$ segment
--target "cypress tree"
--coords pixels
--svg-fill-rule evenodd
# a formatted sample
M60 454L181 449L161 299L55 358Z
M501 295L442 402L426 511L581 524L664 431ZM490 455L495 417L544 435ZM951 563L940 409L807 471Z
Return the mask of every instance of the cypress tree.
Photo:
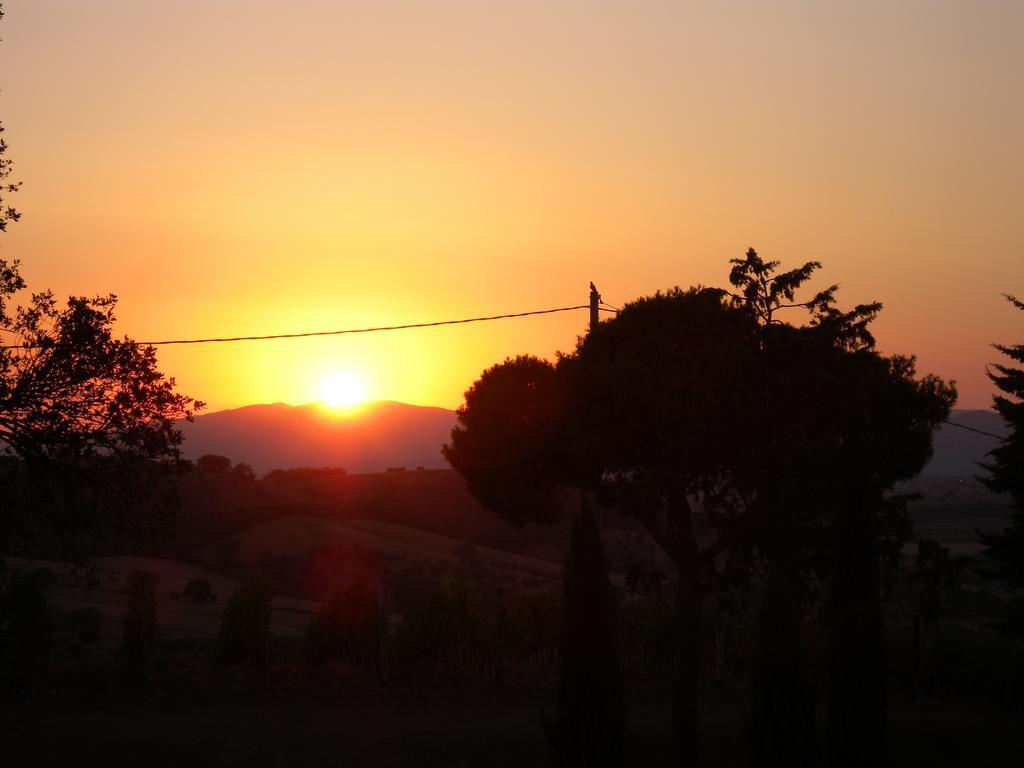
M986 546L985 555L996 564L996 575L1017 587L1024 586L1024 369L996 363L987 374L1002 394L994 395L994 409L1007 421L1010 431L998 446L990 452L991 461L983 465L989 475L982 480L994 491L1008 493L1013 499L1015 510L1010 527L1001 533L980 535L980 539ZM996 349L1016 362L1024 364L1024 345L1005 346L996 344ZM1011 296L1006 297L1019 309L1024 310L1024 303Z
M622 676L615 642L615 600L609 577L605 551L594 515L585 498L572 526L570 552L564 569L561 639L561 668L556 716L546 724L547 737L557 765L593 768L618 768L626 764L625 711Z
M157 613L155 589L160 579L154 574L147 571L134 571L128 578L127 590L129 597L127 610L124 616L122 642L120 649L120 660L123 673L127 682L137 685L144 685L148 680L153 667L155 640L157 629Z

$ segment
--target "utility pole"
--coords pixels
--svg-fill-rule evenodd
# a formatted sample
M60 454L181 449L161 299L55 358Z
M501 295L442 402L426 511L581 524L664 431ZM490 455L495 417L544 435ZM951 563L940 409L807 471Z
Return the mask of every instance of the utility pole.
M591 280L589 297L590 309L590 330L593 331L597 326L599 322L599 308L601 301L601 297L594 283Z

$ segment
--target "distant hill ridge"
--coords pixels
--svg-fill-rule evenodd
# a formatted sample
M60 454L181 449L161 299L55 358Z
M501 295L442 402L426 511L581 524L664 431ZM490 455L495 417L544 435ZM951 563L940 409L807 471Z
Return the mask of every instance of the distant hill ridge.
M437 468L446 467L440 451L455 423L455 411L435 407L411 405L392 401L375 401L346 412L335 412L318 404L295 406L282 403L255 405L196 416L194 423L181 425L184 436L183 452L186 458L195 459L204 454L217 453L251 465L258 475L276 468L339 466L351 473L379 472L394 466Z
M318 404L295 406L282 403L255 405L201 415L191 424L183 424L185 457L193 459L208 453L222 454L237 462L249 463L259 475L276 468L339 466L351 473L373 473L396 467L438 469L447 466L440 452L456 422L455 412L444 408L406 404L393 401L375 401L348 412L334 412ZM924 472L937 474L970 475L979 473L977 464L996 443L996 439L945 424L935 435L935 455ZM1001 435L1008 429L999 414L986 410L956 410L950 421L979 430Z

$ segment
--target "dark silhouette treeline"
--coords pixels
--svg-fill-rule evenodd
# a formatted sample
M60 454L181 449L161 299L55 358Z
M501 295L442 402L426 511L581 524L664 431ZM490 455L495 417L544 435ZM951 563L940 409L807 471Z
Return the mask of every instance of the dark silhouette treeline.
M844 312L835 305L835 285L804 300L796 296L820 265L812 262L785 273L752 250L732 263L729 289L678 289L637 300L595 328L555 364L529 357L513 358L486 371L468 392L445 455L483 504L518 524L551 522L574 489L638 519L675 565L677 634L674 718L678 764L699 764L700 661L710 600L737 594L759 599L758 646L751 683L750 754L752 764L813 765L819 760L815 692L808 688L801 636L802 617L820 615L828 636L825 743L830 766L880 764L885 760L886 661L881 602L882 576L896 565L912 533L904 499L891 493L898 482L918 474L931 454L931 432L946 418L955 400L955 387L934 376L917 376L912 358L878 353L869 327L882 307L866 303ZM711 521L713 540L698 540L696 516Z
M306 557L275 558L272 552L260 562L267 579L254 578L237 562L237 539L220 539L212 551L217 566L239 579L221 602L208 579L194 578L167 599L219 613L215 639L182 655L200 657L201 678L188 695L200 702L214 686L209 683L237 674L245 694L266 692L301 666L310 681L328 678L333 665L373 669L381 689L425 671L480 667L494 691L515 679L512 661L558 674L552 702L538 726L555 763L564 766L624 766L634 744L628 734L628 672L642 667L671 689L674 759L676 766L702 763L701 722L708 684L742 676L748 698L743 739L751 766L886 765L887 694L898 675L914 698L939 690L973 693L978 679L988 698L1020 706L1024 677L1020 639L1024 636L1024 370L997 364L989 374L1001 393L994 399L1011 430L984 468L991 489L1009 494L1017 510L1007 532L982 536L989 575L1011 591L1010 610L987 631L999 633L1000 645L959 629L944 668L973 664L968 674L938 675L946 651L940 616L965 599L958 585L965 568L938 544L916 536L898 487L921 471L932 451L932 431L947 417L957 395L952 383L917 373L913 357L886 355L877 350L871 328L881 306L875 302L840 310L834 286L806 297L800 293L821 265L814 261L787 272L751 250L731 263L728 288L676 288L631 302L552 363L526 355L484 371L468 391L444 455L484 506L519 527L573 517L560 593L537 578L513 596L488 583L471 545L460 546L452 565L404 563L417 576L389 593L391 573L355 550L315 548ZM88 582L90 556L112 545L119 553L158 541L179 505L178 479L192 468L181 456L181 423L203 406L160 372L154 350L114 336L116 296L73 296L61 303L48 290L19 301L27 288L19 262L0 259L0 704L14 723L38 683L52 674L69 691L83 670L116 678L118 690L161 695L183 680L197 682L168 661L172 644L161 641L161 582L153 572L133 570L120 587L119 642L112 658L54 671L52 650L60 643L72 648L61 661L86 659L105 622L97 606L60 612L52 604L55 574L19 559L43 556L75 563ZM595 512L614 511L640 525L672 567L666 579L652 562L626 571L625 589L616 587ZM904 549L917 538L916 603L910 638L887 634L883 599L899 581ZM301 637L285 652L273 631L275 586L301 584L320 604L315 608L291 609L306 621ZM256 483L250 466L210 453L195 462L197 475L229 476L237 486ZM0 137L0 233L21 214L9 202L19 187ZM267 478L295 493L345 471L313 468L271 471ZM1015 363L1024 363L1024 346L996 346ZM341 586L329 578L335 570L350 576Z

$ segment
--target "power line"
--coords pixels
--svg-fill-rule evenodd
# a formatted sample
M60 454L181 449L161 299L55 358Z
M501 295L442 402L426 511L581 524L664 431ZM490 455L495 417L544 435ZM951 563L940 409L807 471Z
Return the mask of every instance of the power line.
M577 305L571 306L496 315L450 320L339 330L228 337L217 337L194 339L178 339L138 342L132 342L138 346L158 346L255 341L317 337L424 328L436 327L550 314L583 309L592 309L591 305ZM942 423L1002 441L1003 436L944 419ZM42 344L15 344L0 346L4 350L44 348ZM601 300L599 311L619 313L619 309Z
M271 340L276 339L288 339L388 331L444 326L549 314L584 309L588 309L589 305L572 306L497 315L460 319L352 329L244 336L193 339L177 339L153 341L132 342L139 346L151 346L197 344ZM5 350L22 349L41 349L44 345L38 344L13 344L0 347Z
M961 429L969 431L989 437L999 440L1003 440L1006 436L999 435L972 427L948 420L943 420L943 423L960 428Z

